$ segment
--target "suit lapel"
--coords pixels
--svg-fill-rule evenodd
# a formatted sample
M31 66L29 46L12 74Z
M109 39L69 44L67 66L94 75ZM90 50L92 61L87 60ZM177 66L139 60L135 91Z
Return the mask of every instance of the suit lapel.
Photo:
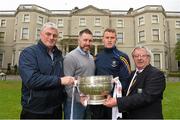
M140 82L144 82L144 77L147 76L145 75L149 73L147 71L150 69L151 65L147 65L149 66L146 66L144 70L140 73L138 75L136 78L136 80L132 86L131 87L129 94L136 88L139 86L136 86L140 84Z
M128 91L127 91L126 95L129 95L131 92L134 85L136 83L137 75L135 75L136 73L135 73L136 71L134 71L131 73L131 80L128 87ZM133 80L133 81L132 81ZM129 92L128 92L129 91Z
M135 81L134 79L134 82L131 87L130 90L130 94L132 90L133 92L133 88L134 90L135 88L141 80L141 75L140 72L138 76L137 74Z

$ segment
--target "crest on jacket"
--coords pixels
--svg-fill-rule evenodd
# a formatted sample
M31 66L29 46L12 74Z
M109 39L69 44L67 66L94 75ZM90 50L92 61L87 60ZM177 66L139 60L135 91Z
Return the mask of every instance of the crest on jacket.
M112 67L116 67L118 64L118 62L114 59L113 61L112 59L112 64L111 65Z

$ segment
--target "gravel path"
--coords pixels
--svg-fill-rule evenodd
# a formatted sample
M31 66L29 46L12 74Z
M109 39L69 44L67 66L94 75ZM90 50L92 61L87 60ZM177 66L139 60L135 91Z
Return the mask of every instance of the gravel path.
M21 80L20 76L18 75L7 75L6 78L6 80ZM0 79L1 80L2 80L1 76Z

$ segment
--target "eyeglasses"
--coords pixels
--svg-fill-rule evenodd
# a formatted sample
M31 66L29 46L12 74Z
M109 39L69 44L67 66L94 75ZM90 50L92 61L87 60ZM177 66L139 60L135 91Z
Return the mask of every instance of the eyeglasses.
M144 55L140 54L142 55L138 54L140 55L133 55L134 58L140 58L138 57L144 58L150 55Z

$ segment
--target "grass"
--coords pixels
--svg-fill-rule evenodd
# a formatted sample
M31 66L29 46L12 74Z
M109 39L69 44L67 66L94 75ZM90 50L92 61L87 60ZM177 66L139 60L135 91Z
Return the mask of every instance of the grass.
M165 92L164 93L163 104L163 108L164 118L167 119L180 119L180 82L168 82L166 88Z
M21 92L20 93L21 86L21 81L10 81L6 80L8 81L0 81L0 119L19 119L20 112L21 110L20 100ZM180 82L168 82L164 94L163 103L163 107L164 119L180 119L180 91Z
M0 119L18 119L19 117L19 115L21 110L20 99L21 91L20 93L21 86L21 82L19 81L0 81Z

